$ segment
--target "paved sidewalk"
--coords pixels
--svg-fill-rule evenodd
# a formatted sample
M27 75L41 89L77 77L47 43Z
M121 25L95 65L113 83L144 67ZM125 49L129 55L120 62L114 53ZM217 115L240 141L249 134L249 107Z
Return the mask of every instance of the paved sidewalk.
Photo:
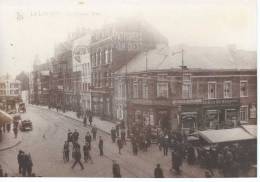
M2 141L0 143L0 151L2 151L10 149L18 145L22 142L21 136L18 131L18 135L16 139L14 136L13 130L12 132L11 130L8 134L7 130L5 133L2 133Z
M110 134L111 128L116 126L116 124L114 122L108 121L103 120L98 117L94 117L93 115L93 120L92 125L94 125L99 129L109 134ZM55 110L57 109L50 109L46 106L34 105L29 105L35 107L39 107L45 109L55 112L69 118L70 118L82 123L83 125L83 119L81 118L77 118L76 113L72 111L66 111L65 113L59 110L58 112ZM86 123L89 125L89 122Z

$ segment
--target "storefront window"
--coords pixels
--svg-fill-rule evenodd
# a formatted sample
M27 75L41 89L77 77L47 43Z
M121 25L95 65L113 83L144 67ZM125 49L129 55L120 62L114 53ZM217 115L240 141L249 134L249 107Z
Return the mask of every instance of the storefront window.
M145 112L147 111L143 112L143 118L145 125L149 125L150 121L149 114L149 112Z
M217 110L207 110L206 115L206 123L207 127L212 128L216 128L216 125L220 124L219 123L219 111Z
M135 122L137 122L141 121L141 111L137 110L136 112L135 110Z
M250 118L252 119L256 119L256 114L257 110L256 109L256 105L254 104L252 104L250 110Z
M231 98L232 96L232 82L230 81L225 81L224 84L224 98Z
M237 110L235 109L226 109L225 112L225 121L226 123L224 124L232 124L233 127L236 127L237 125Z
M241 106L240 109L240 120L243 121L247 121L248 119L248 106Z

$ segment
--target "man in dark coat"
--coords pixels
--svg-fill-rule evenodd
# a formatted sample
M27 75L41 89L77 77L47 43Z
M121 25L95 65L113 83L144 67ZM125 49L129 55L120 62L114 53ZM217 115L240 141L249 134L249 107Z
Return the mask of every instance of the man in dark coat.
M76 128L72 135L73 141L73 143L78 141L79 135L78 130L77 132Z
M173 152L172 153L172 166L174 170L175 170L177 174L180 174L181 172L180 167L182 163L182 155L178 152L180 151L175 151Z
M119 154L121 154L121 150L123 147L123 143L121 139L119 138L117 141L118 148L119 150Z
M196 157L195 156L195 152L194 148L190 145L189 147L188 145L188 152L187 150L188 153L187 158L188 164L192 164L191 165L195 163Z
M81 162L81 156L80 147L76 149L74 155L74 157L75 161L71 168L73 169L78 162L80 164L82 171L84 168L84 167L82 163Z
M32 174L32 168L33 164L30 153L26 155L27 157L26 156L27 166L27 172L28 176L31 176Z
M100 156L103 156L103 140L101 136L99 138L99 146Z
M90 151L91 149L91 144L92 138L89 132L88 131L85 137L85 142L88 142L89 143Z
M69 159L69 145L68 141L65 141L64 146L64 150L63 148L64 152L63 150L65 159L68 163Z
M96 140L97 131L97 127L95 125L93 126L91 131L93 136L93 140Z
M69 129L67 135L67 140L68 142L72 142L72 133Z
M22 172L22 164L24 156L24 152L20 150L17 156L17 159L19 167L19 174L23 173Z
M161 169L160 164L157 164L156 168L154 170L154 177L157 178L164 178L163 174L163 170Z
M121 132L121 139L122 143L126 145L126 134L125 129L122 129Z
M134 139L132 142L133 152L133 154L136 155L138 154L138 148L137 143Z
M116 126L116 137L119 137L119 133L120 125L118 123Z
M116 137L116 131L113 127L111 130L111 138L113 142L114 143L115 143Z
M91 127L92 125L93 120L92 116L91 111L89 115L89 121Z
M90 153L90 146L88 142L86 141L84 146L83 146L84 160L86 162L88 162L90 159L91 163L93 163Z
M166 134L163 140L163 150L164 156L167 156L168 154L169 140L168 134L167 136Z
M118 178L120 178L121 177L120 168L119 164L114 160L113 161L112 169L113 175L113 177Z
M84 126L86 126L87 122L87 117L88 116L84 115L83 122Z

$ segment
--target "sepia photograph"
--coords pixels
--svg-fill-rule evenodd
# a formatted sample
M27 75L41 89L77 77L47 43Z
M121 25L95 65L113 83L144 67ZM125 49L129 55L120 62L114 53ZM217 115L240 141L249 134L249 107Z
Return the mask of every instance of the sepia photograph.
M91 178L216 178L240 178L257 179L257 35L257 0L56 0L0 0L0 177L0 181L16 177L56 177Z

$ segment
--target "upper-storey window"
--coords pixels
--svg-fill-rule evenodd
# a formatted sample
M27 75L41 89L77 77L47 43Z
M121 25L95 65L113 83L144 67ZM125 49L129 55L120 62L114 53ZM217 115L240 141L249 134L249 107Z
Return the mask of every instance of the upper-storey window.
M168 98L168 83L166 82L157 82L157 97L161 97Z
M182 86L182 97L185 99L191 98L192 96L192 83L190 82L184 82Z
M135 82L133 84L133 98L138 98L138 84L139 83Z
M144 99L148 99L148 85L145 81L145 83L143 83L143 90L142 88L143 97Z
M106 48L105 53L105 64L108 64L109 60L108 62L109 58L109 52Z
M208 99L215 99L217 95L217 91L216 84L217 86L216 82L208 82Z
M232 96L232 82L230 81L224 81L223 88L224 88L223 92L224 92L223 96L224 94L224 98L231 98Z
M242 80L244 81L240 81L240 97L247 97L248 95L248 81L246 80Z

